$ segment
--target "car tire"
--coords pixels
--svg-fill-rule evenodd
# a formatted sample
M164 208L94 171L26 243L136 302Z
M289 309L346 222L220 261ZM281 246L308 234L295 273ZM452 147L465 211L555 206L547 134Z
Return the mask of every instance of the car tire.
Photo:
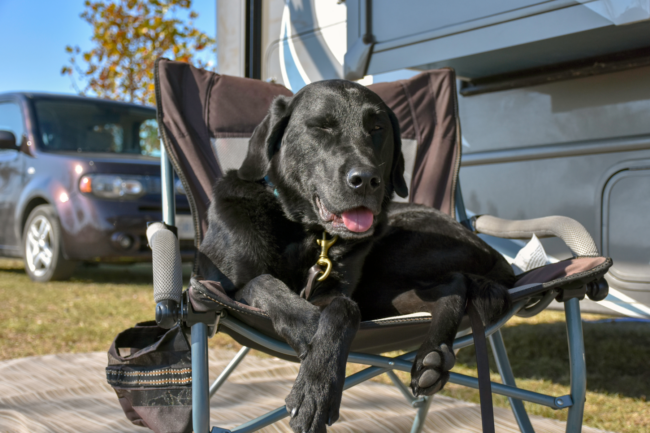
M46 282L56 280L64 280L70 278L74 271L77 263L64 258L62 250L61 230L58 216L53 206L46 204L37 206L31 212L24 227L22 241L25 270L30 279L37 282Z

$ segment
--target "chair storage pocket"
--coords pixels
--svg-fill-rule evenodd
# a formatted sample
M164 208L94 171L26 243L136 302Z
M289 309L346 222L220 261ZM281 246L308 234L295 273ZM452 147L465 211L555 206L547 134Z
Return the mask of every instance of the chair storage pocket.
M112 386L127 417L133 424L149 428L157 433L188 433L192 431L191 348L179 325L168 330L158 327L154 321L141 323L120 333L115 339L108 353L107 381Z

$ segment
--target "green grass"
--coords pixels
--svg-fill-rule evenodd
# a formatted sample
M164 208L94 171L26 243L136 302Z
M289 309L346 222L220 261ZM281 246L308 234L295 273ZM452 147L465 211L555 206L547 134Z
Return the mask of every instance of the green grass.
M25 274L22 261L0 259L0 359L4 359L56 353L79 353L93 351L107 351L114 337L123 330L141 321L153 320L155 306L153 299L151 264L122 265L80 266L71 280L46 283L34 283ZM237 344L224 334L211 340L211 346L238 348ZM192 268L184 264L184 274L187 280Z
M70 281L39 284L31 282L25 274L20 260L0 259L0 359L68 352L106 351L116 334L138 322L153 319L152 280L150 265L81 267ZM588 374L588 392L585 413L585 425L622 433L650 432L650 407L646 400L650 393L650 325L646 323L583 323ZM532 319L514 319L502 330L518 385L527 389L558 396L569 394L568 353L562 312L546 312ZM454 371L475 376L475 361L473 348L460 350ZM442 394L478 403L478 391L448 384ZM567 410L556 411L533 404L526 404L529 413L565 421ZM210 347L236 349L240 346L223 333L210 340ZM507 398L495 396L495 406L508 407ZM493 380L500 380L493 364ZM588 321L602 317L583 315ZM351 366L349 371L358 371L361 366ZM185 275L189 276L189 267L185 266ZM376 380L386 382L386 375ZM404 381L408 375L400 373Z

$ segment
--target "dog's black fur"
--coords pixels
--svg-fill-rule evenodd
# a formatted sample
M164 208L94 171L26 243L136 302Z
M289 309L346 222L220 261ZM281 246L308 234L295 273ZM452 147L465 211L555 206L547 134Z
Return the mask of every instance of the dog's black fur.
M483 241L448 216L430 207L390 203L393 195L407 196L399 127L395 116L377 95L361 85L333 79L308 85L292 97L276 97L268 114L252 135L245 161L239 170L230 171L214 185L214 198L209 213L209 229L200 248L199 273L205 278L219 280L232 297L267 311L277 332L296 350L302 362L299 374L286 403L291 415L290 423L295 432L321 433L338 418L348 352L360 321L416 312L432 313L430 332L413 363L411 387L416 395L431 395L444 387L456 358L450 349L468 302L474 302L485 324L493 323L511 306L506 289L515 281L509 264ZM320 250L316 242L325 231L340 238L328 253L334 264L330 278L316 284L309 302L299 296L307 281L308 271L317 261ZM375 216L371 227L363 233L348 231L339 218L343 211L361 207L369 208ZM360 187L349 182L350 171L366 174Z

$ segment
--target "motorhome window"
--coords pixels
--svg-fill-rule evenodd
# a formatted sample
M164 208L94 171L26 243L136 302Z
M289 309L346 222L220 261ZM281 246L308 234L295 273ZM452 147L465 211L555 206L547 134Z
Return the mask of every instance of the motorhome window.
M34 102L39 134L39 147L45 151L58 152L62 151L144 155L158 157L160 153L157 137L157 127L154 111L115 104L95 101L74 101L43 99Z

